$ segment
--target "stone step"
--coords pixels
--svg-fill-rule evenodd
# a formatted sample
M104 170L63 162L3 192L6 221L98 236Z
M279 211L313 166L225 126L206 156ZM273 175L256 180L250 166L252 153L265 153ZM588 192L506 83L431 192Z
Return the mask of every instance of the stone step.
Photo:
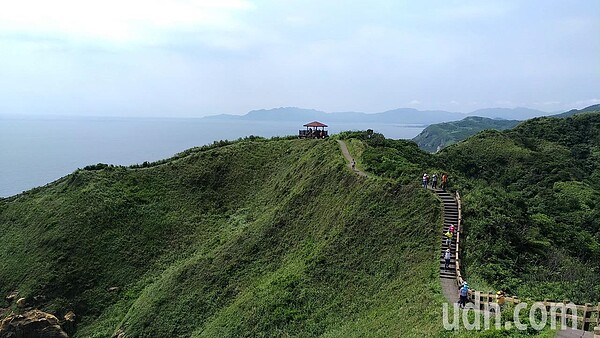
M455 273L450 273L440 272L440 278L451 279L455 279L456 277Z

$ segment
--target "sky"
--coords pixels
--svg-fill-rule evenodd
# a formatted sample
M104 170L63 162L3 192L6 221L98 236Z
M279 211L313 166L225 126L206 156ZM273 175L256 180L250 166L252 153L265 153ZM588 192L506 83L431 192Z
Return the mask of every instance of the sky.
M600 0L382 1L320 0L20 0L3 2L0 11L0 114L177 117L197 117L222 113L241 114L254 109L294 106L331 112L348 111L379 112L402 107L468 112L487 107L528 107L550 112L558 112L600 103Z

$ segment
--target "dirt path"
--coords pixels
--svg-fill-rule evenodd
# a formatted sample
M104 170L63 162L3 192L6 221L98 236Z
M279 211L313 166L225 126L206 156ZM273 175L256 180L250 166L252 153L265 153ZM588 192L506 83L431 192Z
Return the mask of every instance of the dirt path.
M587 332L580 330L575 330L568 329L564 330L558 330L556 334L555 338L593 338L594 336L592 332Z
M337 141L338 143L342 152L342 153L348 162L348 167L358 175L363 177L367 177L366 173L355 168L353 170L351 162L353 158L352 158L344 141L338 140Z

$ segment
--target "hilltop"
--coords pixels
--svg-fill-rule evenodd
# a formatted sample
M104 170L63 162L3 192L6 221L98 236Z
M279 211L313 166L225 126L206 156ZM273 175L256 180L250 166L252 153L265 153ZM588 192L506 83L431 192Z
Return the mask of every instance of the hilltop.
M31 305L60 316L72 309L80 319L75 337L110 337L121 331L128 337L192 337L316 335L329 336L365 336L375 331L384 336L433 336L442 330L439 315L442 299L438 278L437 233L441 218L440 206L432 195L413 186L404 186L385 180L362 179L347 169L336 140L267 140L253 138L237 142L217 142L214 146L191 149L171 159L129 168L99 164L77 171L45 187L0 200L0 292L5 295L16 290ZM414 211L428 209L426 215Z
M567 117L572 116L578 114L589 112L593 112L600 111L600 104L596 104L596 105L589 106L585 108L581 109L573 109L569 111L560 114L554 115L552 116L555 117Z
M432 124L425 128L420 134L413 138L413 141L417 143L421 149L430 152L435 152L447 146L461 141L481 131L489 129L496 130L504 130L513 128L521 121L531 117L540 116L539 111L531 110L523 107L521 110L515 109L493 108L489 109L478 110L470 113L477 116L470 116L462 120L442 123ZM561 118L587 112L600 111L600 105L594 105L578 110L574 109L567 112L549 116L552 117ZM506 120L497 116L510 116L515 120ZM482 117L484 116L492 116L493 118Z
M475 116L464 118L463 120L430 125L412 140L417 143L421 149L430 152L435 152L447 146L461 141L483 130L489 129L502 130L509 129L517 125L521 121L513 120L501 120Z

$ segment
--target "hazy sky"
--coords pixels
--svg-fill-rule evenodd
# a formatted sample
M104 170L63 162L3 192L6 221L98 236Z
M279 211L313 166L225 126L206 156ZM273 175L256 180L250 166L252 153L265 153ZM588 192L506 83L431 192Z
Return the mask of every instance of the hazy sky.
M376 112L396 108L439 109L468 112L479 108L525 106L546 111L558 111L600 103L600 1L596 0L383 1L319 0L20 0L4 2L0 8L0 113L23 114L62 114L142 116L201 116L219 113L241 114L253 109L294 106L330 111L359 111Z

